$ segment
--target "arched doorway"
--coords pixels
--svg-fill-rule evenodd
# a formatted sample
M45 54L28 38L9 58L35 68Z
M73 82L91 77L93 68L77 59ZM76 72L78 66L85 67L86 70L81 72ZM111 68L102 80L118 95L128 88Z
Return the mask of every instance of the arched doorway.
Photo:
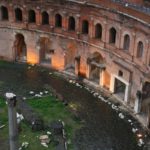
M89 57L87 61L89 68L89 79L96 83L96 84L100 84L101 80L102 71L105 69L105 63L104 59L101 55L100 53L96 52L94 53Z
M54 52L54 51L55 50L51 49L51 42L49 38L47 37L41 37L39 41L40 45L40 63L45 64L51 64L51 54L55 53Z
M26 61L27 51L27 49L24 37L22 34L18 33L17 35L16 33L14 45L15 53L15 60L18 61Z

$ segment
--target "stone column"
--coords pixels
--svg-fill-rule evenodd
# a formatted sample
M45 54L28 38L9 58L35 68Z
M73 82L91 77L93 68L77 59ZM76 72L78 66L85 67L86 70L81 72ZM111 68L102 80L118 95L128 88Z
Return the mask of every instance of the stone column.
M9 127L9 136L10 146L10 150L18 150L18 130L17 126L16 111L16 107L15 109L16 105L16 95L12 93L6 93L6 97L8 105L8 111Z
M87 65L86 76L89 80L90 77L91 67L91 62L90 58L87 58Z
M100 76L99 85L103 87L104 85L104 70L100 69Z
M136 113L140 113L141 109L142 95L141 91L137 91L136 96L135 105L134 106L134 110Z
M115 78L113 74L111 74L110 89L110 90L113 94L115 91Z

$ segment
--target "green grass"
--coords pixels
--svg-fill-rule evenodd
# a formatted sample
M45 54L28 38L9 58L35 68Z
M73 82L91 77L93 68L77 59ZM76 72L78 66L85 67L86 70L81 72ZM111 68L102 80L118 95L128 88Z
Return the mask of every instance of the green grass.
M28 100L28 104L38 113L39 113L42 118L43 118L45 122L49 123L52 121L57 120L61 120L65 122L65 131L67 135L67 140L72 141L74 135L75 131L81 127L81 125L80 123L69 110L68 106L64 106L61 102L56 100L55 98L51 96L47 96L47 97L32 99ZM41 145L38 137L41 135L46 134L47 131L45 131L33 132L31 128L24 122L26 121L22 121L21 124L21 131L19 134L19 141L20 145L22 142L29 142L29 148L28 146L27 150L43 150L47 149ZM5 147L9 145L1 143L3 141L8 141L8 121L7 106L2 98L0 98L0 122L1 126L3 124L7 125L4 128L0 129L0 139L1 148L4 150L8 148ZM53 150L55 150L55 148L54 143L50 143L48 149ZM71 150L73 149L73 145L72 142L69 144L68 145L68 149Z
M56 120L62 120L65 124L65 131L67 135L67 139L72 141L75 131L81 127L80 121L75 118L75 117L69 110L68 105L67 107L61 102L57 100L53 97L52 96L48 96L48 97L37 99L33 99L28 101L28 102L35 110L38 114L39 112L40 116L42 116L45 122L49 123ZM72 149L74 145L70 144L68 145L69 149Z

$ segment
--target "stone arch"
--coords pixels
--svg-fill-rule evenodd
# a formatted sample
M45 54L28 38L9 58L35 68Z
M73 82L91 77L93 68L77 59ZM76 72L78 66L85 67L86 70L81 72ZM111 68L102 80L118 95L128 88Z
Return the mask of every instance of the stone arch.
M114 44L116 43L116 38L117 32L115 28L113 27L109 29L109 43Z
M30 9L28 13L28 22L31 23L36 23L36 14L34 10Z
M25 41L24 35L20 33L17 33L15 36L14 46L15 54L15 60L18 61L26 61L27 53L27 47Z
M73 16L70 16L68 22L68 30L73 31L75 31L75 20Z
M105 69L105 60L102 55L98 52L95 52L91 54L87 61L89 68L89 79L98 84L100 84L101 80L101 74L103 69Z
M87 20L83 20L82 23L82 34L88 34L89 32L89 22Z
M55 16L55 27L57 27L61 28L62 26L62 16L61 15L57 13Z
M102 38L102 27L100 23L97 23L95 26L95 38L100 39Z
M19 8L15 8L15 17L16 21L22 21L22 10Z
M129 50L130 48L130 36L127 34L125 34L124 37L123 49L125 50Z
M42 24L44 25L48 25L49 23L49 14L45 11L43 11L42 14Z
M8 20L9 19L8 12L8 11L7 7L3 6L1 6L1 20Z

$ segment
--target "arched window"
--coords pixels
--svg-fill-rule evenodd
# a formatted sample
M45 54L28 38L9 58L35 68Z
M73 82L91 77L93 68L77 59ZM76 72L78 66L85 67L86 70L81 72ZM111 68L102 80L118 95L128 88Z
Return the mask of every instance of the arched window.
M20 8L16 8L15 11L15 15L16 21L22 21L22 10Z
M95 38L100 39L102 38L102 28L101 24L96 24L95 29Z
M42 13L42 24L44 25L49 24L49 16L47 12L45 11L43 12Z
M62 16L60 14L56 14L55 17L55 27L62 27Z
M4 20L8 20L8 9L6 7L2 6L1 9L1 19Z
M69 17L68 26L68 30L76 31L75 30L75 21L74 17Z
M140 41L139 40L137 47L137 58L141 58L143 54L143 49L144 47L142 42Z
M88 34L89 30L89 24L87 20L83 20L82 25L82 33L84 34Z
M123 49L125 50L129 50L130 44L130 38L128 34L127 33L124 37Z
M35 11L33 10L29 10L29 14L28 19L29 23L35 23L36 22L36 18Z
M109 31L109 43L115 44L116 40L116 29L112 27Z

